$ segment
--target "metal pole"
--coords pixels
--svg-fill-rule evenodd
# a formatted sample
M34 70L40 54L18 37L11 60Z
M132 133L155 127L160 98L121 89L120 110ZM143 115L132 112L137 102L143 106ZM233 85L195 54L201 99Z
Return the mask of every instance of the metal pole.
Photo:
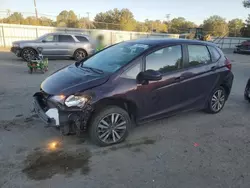
M88 29L90 29L90 15L89 17L90 13L91 12L87 12L88 18Z
M172 14L166 14L167 21L168 25L168 34L170 30L170 15Z
M4 47L6 47L6 44L4 32L4 26L2 26L2 34Z
M34 0L34 5L36 17L38 20L38 16L36 4L36 0Z

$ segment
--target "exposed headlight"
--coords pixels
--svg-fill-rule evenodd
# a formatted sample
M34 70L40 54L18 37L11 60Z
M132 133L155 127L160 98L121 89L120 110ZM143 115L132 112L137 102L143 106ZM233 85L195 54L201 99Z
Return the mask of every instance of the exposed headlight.
M70 95L65 101L65 105L69 107L83 107L87 101L89 99L85 96L80 96Z
M15 43L14 42L13 47L19 47L19 44Z
M50 99L50 100L61 103L62 105L64 103L65 97L64 95L54 95L56 96L52 96Z

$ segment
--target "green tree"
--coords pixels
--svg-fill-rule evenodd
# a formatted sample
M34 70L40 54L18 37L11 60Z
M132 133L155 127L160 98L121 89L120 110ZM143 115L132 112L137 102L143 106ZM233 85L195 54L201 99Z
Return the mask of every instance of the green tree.
M83 28L87 29L91 28L89 29L95 29L95 25L93 24L94 23L89 20L88 19L88 18L83 17L81 18L80 18L78 22L79 22L79 28Z
M38 19L34 16L28 16L30 17L26 17L23 22L23 24L28 25L41 25L40 19L38 17Z
M156 21L150 20L145 20L145 24L148 29L148 32L153 32L151 31L160 32L167 32L167 25L159 20L154 20Z
M96 28L101 29L106 29L119 30L120 28L120 17L121 15L119 10L118 9L114 9L105 12L101 12L96 15L94 19L95 23L94 23Z
M233 36L236 37L241 36L241 32L240 31L243 26L244 28L244 24L243 20L239 19L232 19L234 20L230 20L228 23L229 32L229 36Z
M136 22L136 31L141 32L148 32L149 30L147 26L144 22Z
M136 19L135 21L134 16L132 12L127 9L122 9L120 12L120 20L119 22L121 26L121 30L130 31L134 31L136 28Z
M191 28L196 27L196 25L192 22L185 20L185 18L181 17L177 17L179 18L175 18L171 20L169 27L169 32L172 33L184 33L188 32L188 29Z
M203 27L204 31L208 34L210 34L214 36L222 36L227 35L228 31L229 31L227 23L225 19L219 16L215 15L208 18L209 19L204 20L203 25Z
M3 19L4 24L5 23L14 24L23 24L24 20L24 18L22 14L18 12L15 12L8 17Z
M132 12L127 9L120 9L122 10L117 9L113 9L106 12L102 12L97 14L94 19L96 28L101 29L105 29L122 30L131 31L136 30L136 20L135 20Z
M244 27L242 27L240 31L242 36L245 37L250 37L250 16L249 14L247 20L245 20L245 24L246 23Z
M41 17L40 20L41 25L44 26L54 26L57 25L53 22L54 21L46 17Z
M243 2L243 6L247 8L249 8L250 6L250 1L248 0L244 0Z
M57 17L57 26L62 27L71 27L75 28L79 27L79 25L78 20L76 15L72 10L68 11L64 10L65 11L60 12L58 16Z

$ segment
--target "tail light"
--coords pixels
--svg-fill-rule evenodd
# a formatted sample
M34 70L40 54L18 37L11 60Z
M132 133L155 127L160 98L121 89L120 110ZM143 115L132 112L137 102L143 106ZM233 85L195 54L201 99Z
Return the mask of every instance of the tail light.
M225 59L225 65L230 71L232 69L232 65L230 61L226 56Z

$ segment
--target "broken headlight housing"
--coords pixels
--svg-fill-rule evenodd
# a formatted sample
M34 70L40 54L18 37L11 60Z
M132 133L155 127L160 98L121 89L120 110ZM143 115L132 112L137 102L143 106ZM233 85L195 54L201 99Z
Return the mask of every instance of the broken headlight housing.
M64 102L67 107L83 107L86 103L88 101L88 97L84 96L79 96L71 95L64 101L66 102Z
M58 102L61 104L64 104L65 96L63 95L57 95L53 96L49 99L56 102Z

